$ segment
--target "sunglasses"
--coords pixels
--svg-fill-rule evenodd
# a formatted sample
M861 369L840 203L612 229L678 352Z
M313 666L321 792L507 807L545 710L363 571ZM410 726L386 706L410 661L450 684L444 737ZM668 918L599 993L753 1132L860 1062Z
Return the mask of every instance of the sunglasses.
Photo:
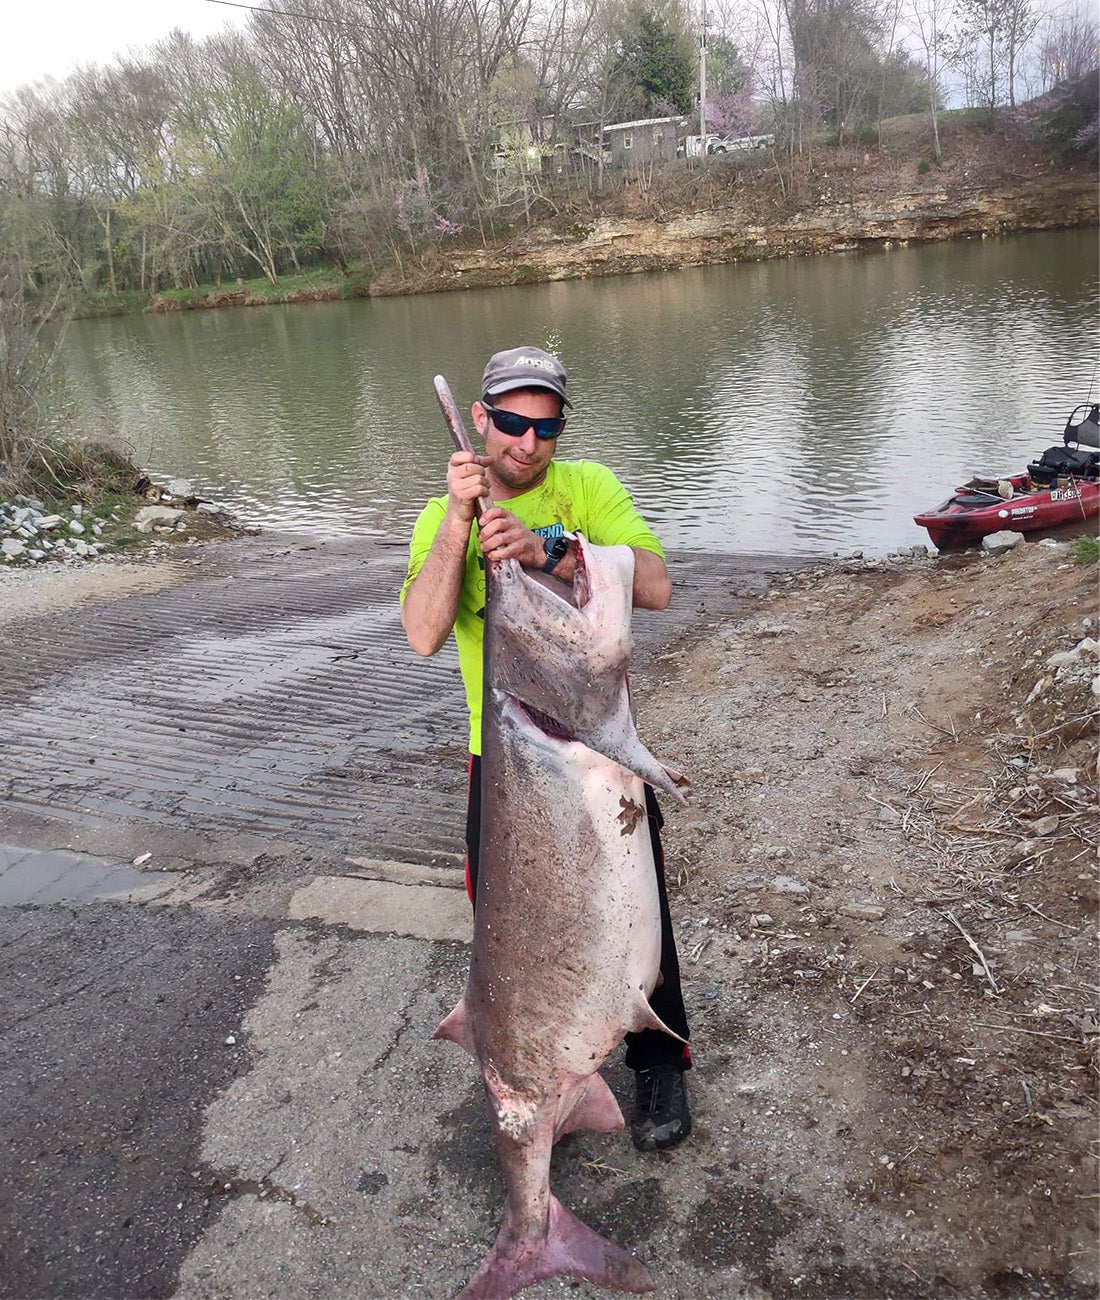
M501 432L512 437L521 437L532 427L538 440L554 440L561 434L566 424L566 416L534 418L495 408L483 402L483 406L495 427Z

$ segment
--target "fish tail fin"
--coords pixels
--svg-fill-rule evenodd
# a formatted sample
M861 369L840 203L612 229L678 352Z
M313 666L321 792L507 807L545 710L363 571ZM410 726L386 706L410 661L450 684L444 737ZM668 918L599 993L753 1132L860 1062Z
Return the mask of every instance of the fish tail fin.
M618 1103L604 1079L598 1074L593 1074L585 1081L582 1089L577 1095L564 1097L559 1112L559 1118L555 1133L555 1141L566 1134L580 1130L589 1130L599 1132L615 1132L624 1128L624 1119Z
M552 1195L545 1255L546 1265L553 1265L553 1270L541 1273L541 1278L563 1274L588 1280L609 1289L635 1293L651 1292L656 1287L647 1268L637 1257L604 1238L581 1222Z
M507 1300L535 1282L562 1275L590 1281L607 1289L638 1294L655 1290L655 1285L645 1265L633 1255L604 1238L582 1223L551 1194L547 1226L544 1234L518 1239L510 1233L507 1219L490 1254L474 1277L459 1294L458 1300Z
M444 1039L453 1041L473 1056L476 1052L466 1007L465 997L463 997L452 1011L439 1025L432 1035L433 1039Z

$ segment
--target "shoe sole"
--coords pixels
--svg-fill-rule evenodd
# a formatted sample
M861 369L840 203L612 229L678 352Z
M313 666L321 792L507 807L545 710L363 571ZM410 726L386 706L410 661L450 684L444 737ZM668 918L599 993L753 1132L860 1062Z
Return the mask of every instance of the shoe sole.
M632 1133L633 1144L638 1150L645 1151L664 1150L677 1145L683 1141L690 1135L692 1127L690 1116L688 1116L680 1131L663 1138L659 1138L645 1134Z

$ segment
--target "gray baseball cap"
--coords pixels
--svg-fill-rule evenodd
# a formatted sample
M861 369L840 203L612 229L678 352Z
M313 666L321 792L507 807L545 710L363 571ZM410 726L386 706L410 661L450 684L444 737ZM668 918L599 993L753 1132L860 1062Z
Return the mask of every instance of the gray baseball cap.
M542 388L553 392L561 398L565 406L572 406L566 395L566 370L556 357L536 347L522 346L494 354L485 367L482 384L482 396L494 397L517 389Z

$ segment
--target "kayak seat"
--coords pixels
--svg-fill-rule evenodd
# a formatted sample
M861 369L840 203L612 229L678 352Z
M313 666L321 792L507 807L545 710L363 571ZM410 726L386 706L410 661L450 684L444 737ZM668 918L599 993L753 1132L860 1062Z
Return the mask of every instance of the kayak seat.
M1060 477L1070 476L1087 479L1096 479L1100 473L1100 452L1083 449L1072 449L1066 446L1054 446L1045 450L1038 461L1028 465L1028 472L1035 483L1042 485L1048 484Z
M1072 413L1064 431L1063 441L1067 444L1073 440L1080 446L1100 449L1100 404L1093 404L1085 417L1076 425L1073 424L1073 416L1086 407L1077 407Z

